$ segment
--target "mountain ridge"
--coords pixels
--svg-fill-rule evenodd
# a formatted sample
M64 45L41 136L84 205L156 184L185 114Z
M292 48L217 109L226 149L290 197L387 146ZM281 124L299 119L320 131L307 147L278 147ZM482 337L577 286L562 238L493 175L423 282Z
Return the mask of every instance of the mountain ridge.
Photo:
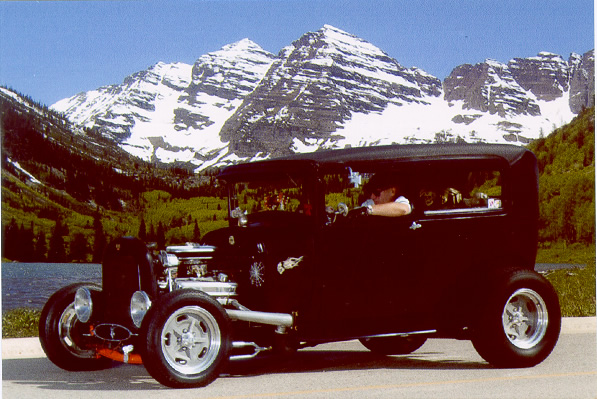
M306 33L274 56L249 39L244 39L198 58L194 65L161 63L125 78L124 83L80 94L57 102L51 108L62 113L73 122L98 131L116 142L129 153L151 162L190 166L198 170L234 163L321 149L396 143L422 143L448 141L527 143L570 121L582 108L594 105L594 49L582 55L572 53L567 62L562 56L543 51L535 57L513 59L506 64L488 59L483 63L458 65L443 81L416 67L406 68L382 50L363 39L328 24L319 30Z

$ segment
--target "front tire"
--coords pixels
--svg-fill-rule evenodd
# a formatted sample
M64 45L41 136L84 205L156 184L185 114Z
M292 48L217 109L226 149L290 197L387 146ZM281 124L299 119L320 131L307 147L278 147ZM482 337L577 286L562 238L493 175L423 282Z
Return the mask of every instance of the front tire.
M39 324L39 337L42 348L49 360L62 369L69 371L81 371L98 370L110 367L112 363L110 359L98 357L95 351L85 347L83 333L89 334L87 326L78 320L74 308L74 300L77 289L81 287L87 287L90 291L100 292L99 286L91 283L76 283L60 289L49 298L42 311Z
M557 294L551 285L546 279L535 272L526 270L517 270L507 274L498 280L500 284L493 292L475 327L472 341L476 350L486 361L498 367L531 367L542 362L552 351L558 341L561 325L561 313Z
M195 291L174 291L163 296L146 316L144 328L148 343L142 355L144 365L151 376L163 385L174 388L187 388L205 386L218 377L221 369L227 360L230 347L230 336L229 319L225 311L217 301L203 293Z

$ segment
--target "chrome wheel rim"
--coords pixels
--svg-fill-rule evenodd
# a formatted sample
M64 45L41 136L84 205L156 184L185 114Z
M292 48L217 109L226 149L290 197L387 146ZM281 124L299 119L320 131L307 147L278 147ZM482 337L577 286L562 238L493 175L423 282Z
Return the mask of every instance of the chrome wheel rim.
M168 318L162 330L161 337L161 349L168 364L175 370L185 375L197 374L209 368L217 358L221 345L221 333L218 323L211 313L198 306L186 306L179 309Z
M60 341L63 346L74 355L83 358L90 358L95 357L94 351L80 348L73 338L74 325L79 322L78 321L75 310L74 301L64 310L59 320L58 331Z
M542 298L538 293L530 289L525 288L515 291L509 298L504 308L502 316L502 321L504 332L511 344L520 349L530 349L537 345L543 338L547 330L548 322L548 314L546 305Z

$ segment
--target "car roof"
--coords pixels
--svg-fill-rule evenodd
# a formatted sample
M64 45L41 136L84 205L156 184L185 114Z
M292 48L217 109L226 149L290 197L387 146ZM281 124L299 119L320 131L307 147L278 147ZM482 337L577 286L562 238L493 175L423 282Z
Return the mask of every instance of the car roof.
M403 160L419 158L453 157L457 158L470 157L497 156L506 159L510 164L521 157L524 152L529 151L519 146L503 144L418 144L414 145L394 145L376 146L327 150L310 153L296 154L279 159L305 159L315 161L319 163L338 162L385 160Z
M302 153L274 159L234 165L226 168L222 171L219 177L225 179L234 179L234 176L240 175L265 173L283 170L287 172L298 171L303 171L307 168L315 168L319 166L327 166L348 164L361 162L388 161L399 161L441 159L447 160L491 158L501 158L511 165L515 163L530 151L522 146L503 144L409 144L405 145L391 145L325 150L309 153Z

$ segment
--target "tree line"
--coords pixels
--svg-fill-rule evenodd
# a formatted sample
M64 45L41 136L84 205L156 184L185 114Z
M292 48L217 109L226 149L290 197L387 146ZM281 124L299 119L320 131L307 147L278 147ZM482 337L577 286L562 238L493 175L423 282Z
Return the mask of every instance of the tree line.
M548 136L534 141L528 146L535 154L538 160L539 178L540 227L540 240L544 242L560 242L571 243L578 242L588 244L595 242L595 145L594 128L595 108L585 109L569 124L558 129Z
M101 263L105 248L110 240L116 238L107 235L99 216L94 218L92 240L89 235L79 232L74 233L70 232L69 226L60 220L56 221L55 226L49 235L42 230L34 226L33 222L28 225L19 224L14 218L2 229L2 257L16 262L85 263L89 262ZM141 216L138 232L134 235L147 243L153 243L158 250L166 248L169 243L166 237L167 233L170 228L160 221L156 225L146 224L144 218ZM192 232L184 241L195 242L200 242L201 232L198 221L194 220Z
M19 224L14 218L3 228L2 253L3 258L21 262L45 262L58 263L75 262L84 263L89 261L100 262L108 239L105 234L100 218L96 217L93 224L94 232L92 243L85 234L79 232L72 234L69 230L69 226L61 220L57 220L49 236L41 229L36 229L33 222L29 225Z

